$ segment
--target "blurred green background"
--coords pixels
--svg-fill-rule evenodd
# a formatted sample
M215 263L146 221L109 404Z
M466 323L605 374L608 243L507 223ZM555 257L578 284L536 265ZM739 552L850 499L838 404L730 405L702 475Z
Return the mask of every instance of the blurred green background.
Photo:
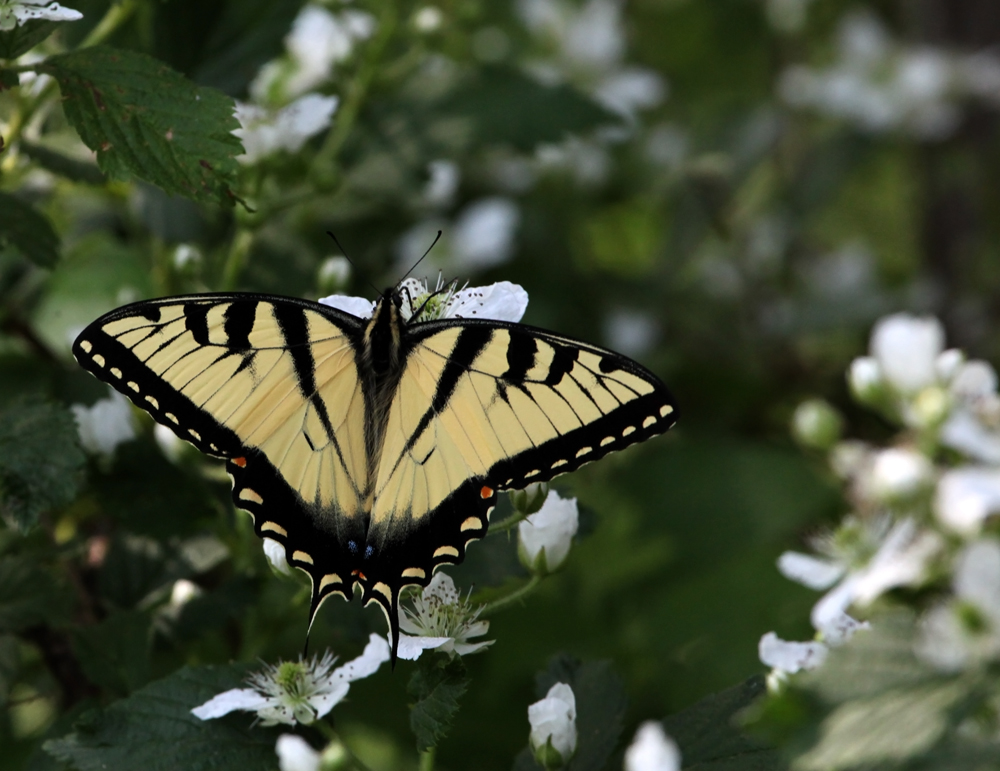
M902 309L938 314L952 343L993 361L998 353L1000 180L996 112L1000 104L1000 6L991 0L888 0L867 4L837 0L531 0L315 4L336 21L325 39L293 0L136 0L120 5L106 43L150 54L197 82L274 113L307 92L339 97L332 120L289 149L299 125L287 119L275 149L242 163L234 190L247 204L227 207L170 196L141 180L106 181L62 113L57 94L30 76L0 94L0 187L49 217L59 239L56 260L41 268L10 238L0 253L0 411L29 398L91 406L108 393L69 357L71 337L99 314L128 301L192 291L243 290L316 298L336 290L364 296L398 281L441 228L445 236L419 271L478 284L510 279L529 291L526 322L611 346L656 371L677 396L682 417L675 431L557 481L583 508L581 533L566 567L526 602L493 618L490 651L467 660L473 680L454 730L439 751L440 768L507 769L526 741L534 675L556 652L612 660L630 695L627 736L640 720L665 716L760 671L756 641L770 629L787 639L806 639L814 594L780 577L774 559L844 511L837 486L788 436L788 419L801 398L819 393L843 409L861 436L885 436L889 430L849 405L842 373L879 314ZM91 454L72 502L45 510L40 526L23 536L5 508L0 547L9 568L0 587L0 768L54 768L39 748L42 737L63 735L87 704L104 703L187 664L295 657L301 649L309 594L300 583L272 575L245 515L232 509L224 474L192 450L157 440L147 416L135 414L134 437L109 454ZM335 719L353 747L375 768L414 768L404 664L356 685ZM312 632L312 645L352 657L385 621L377 611L331 601ZM467 563L451 572L461 586L483 588L520 575L515 541L499 535L471 548ZM26 57L72 49L109 16L106 0L69 0L83 15ZM325 231L333 230L357 267L345 272ZM195 582L198 594L186 604L171 596L179 578ZM329 59L305 88L305 75L325 50Z

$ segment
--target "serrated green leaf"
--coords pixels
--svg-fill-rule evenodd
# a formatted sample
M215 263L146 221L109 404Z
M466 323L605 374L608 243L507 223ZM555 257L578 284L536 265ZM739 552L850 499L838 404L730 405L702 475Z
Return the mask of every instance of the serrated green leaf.
M15 59L43 41L57 29L58 24L45 20L30 20L10 30L0 33L0 59Z
M0 193L0 244L14 247L24 256L39 266L51 268L57 263L59 255L59 239L48 219L29 204L12 195Z
M792 767L798 771L835 771L862 766L876 766L904 761L922 754L943 737L949 726L948 710L969 693L966 684L952 681L909 688L894 689L868 698L849 701L834 710L821 725L819 740L813 748L795 759Z
M19 144L20 151L44 168L69 180L94 185L103 185L107 180L98 167L92 163L78 160L62 154L42 145L26 141L22 139Z
M450 729L459 705L459 700L467 689L469 682L465 675L465 668L460 659L444 661L438 656L423 656L407 687L409 694L418 700L411 705L410 722L411 728L416 737L418 750L424 751L438 745Z
M19 631L36 624L57 622L67 614L69 603L67 595L51 573L35 561L23 556L0 556L0 631Z
M614 749L622 733L627 700L622 681L614 671L611 661L581 662L565 655L553 657L547 669L536 677L536 696L543 699L552 685L561 682L571 685L576 699L578 743L576 752L567 767L567 771L601 771Z
M79 447L75 422L70 411L50 403L17 403L0 413L0 511L24 532L34 526L40 513L70 503L76 495L78 483L77 475L86 458Z
M177 771L217 771L221 769L239 769L243 771L273 771L277 764L274 749L277 736L289 729L255 727L253 716L238 712L219 719L203 721L191 714L190 710L223 691L240 686L247 670L244 665L185 667L166 678L155 682L104 709L92 711L78 721L73 734L44 743L44 749L56 758L80 771Z
M507 144L518 150L531 151L540 143L561 141L569 134L586 132L603 125L619 123L621 119L572 87L565 85L547 86L513 68L498 66L484 67L439 105L440 114L462 117L471 121L476 138L482 144Z
M73 648L82 669L92 682L118 695L126 695L148 682L150 674L149 650L150 642L150 619L146 614L139 612L114 612L97 625L79 627L72 630Z
M778 771L787 767L776 751L758 740L744 734L735 723L738 714L767 692L763 678L758 676L750 679L737 686L707 697L685 710L665 719L663 725L666 733L676 741L681 751L684 768L718 771Z
M200 87L161 62L139 53L98 46L46 59L39 69L55 77L63 93L65 114L87 146L96 152L100 168L111 178L124 178L131 174L157 185L170 194L177 194L200 201L231 204L236 200L231 188L238 168L234 157L242 152L241 142L230 132L239 127L231 98L213 89Z

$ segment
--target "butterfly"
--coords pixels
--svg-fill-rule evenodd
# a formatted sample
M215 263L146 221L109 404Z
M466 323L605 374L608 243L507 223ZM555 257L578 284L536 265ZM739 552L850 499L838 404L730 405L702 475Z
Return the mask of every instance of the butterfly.
M545 481L669 429L678 417L675 402L661 380L633 360L604 348L522 324L474 318L422 319L432 293L419 311L407 286L385 290L366 318L319 303L287 297L245 293L196 294L133 303L106 314L89 325L73 343L73 353L82 366L202 452L226 460L234 504L252 514L256 535L283 544L288 563L309 575L312 585L309 626L324 600L336 593L349 601L359 586L363 603L376 602L388 616L394 663L399 636L399 596L404 586L427 586L437 566L462 562L469 542L485 536L498 493Z

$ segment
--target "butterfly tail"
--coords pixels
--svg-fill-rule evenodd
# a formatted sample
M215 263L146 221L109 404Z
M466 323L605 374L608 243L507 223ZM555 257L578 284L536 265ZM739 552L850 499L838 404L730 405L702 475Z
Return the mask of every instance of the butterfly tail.
M396 663L400 635L399 612L399 605L400 587L395 587L391 589L384 583L375 584L376 589L365 585L363 592L363 602L366 606L373 602L377 603L385 615L389 626L391 649L391 665L394 670Z

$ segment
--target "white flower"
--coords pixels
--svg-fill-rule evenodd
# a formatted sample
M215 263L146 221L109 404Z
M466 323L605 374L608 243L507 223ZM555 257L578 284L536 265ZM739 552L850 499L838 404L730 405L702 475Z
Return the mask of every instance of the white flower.
M967 466L946 471L939 482L934 502L934 511L939 521L951 531L966 537L975 536L981 529L988 516L1000 513L1000 470L990 468Z
M964 353L958 349L947 349L940 354L935 363L935 368L938 379L944 383L950 382L956 374L965 360Z
M1000 433L989 429L968 409L958 407L954 411L941 427L940 438L942 444L958 451L969 457L981 462L991 464L1000 464Z
M341 289L346 286L350 278L352 270L350 262L344 256L332 256L325 259L318 270L318 283L322 289Z
M373 633L362 655L331 672L335 659L329 651L320 660L315 657L310 661L286 662L269 666L249 678L250 688L232 689L218 695L190 711L202 720L215 719L236 710L256 712L263 725L311 723L326 714L347 695L351 682L371 675L390 658L389 644L381 637Z
M873 330L870 344L872 356L878 361L882 374L889 383L902 394L909 395L937 382L935 363L944 346L944 331L939 321L932 317L920 318L902 313L886 317L878 321Z
M914 520L908 518L891 525L887 517L872 522L846 521L834 537L822 540L817 546L827 554L822 558L788 551L779 558L778 566L783 575L814 589L829 588L839 581L815 606L811 615L814 628L823 631L837 623L854 602L866 605L891 588L916 585L924 579L929 561L939 552L942 545L941 537L929 530L919 530Z
M59 3L48 0L0 0L0 31L10 31L16 26L23 25L26 21L42 19L50 21L75 21L83 18L83 14L78 11L68 8L63 8Z
M877 360L872 357L859 357L852 361L848 371L848 382L854 396L863 403L869 403L877 399L880 394L883 382L881 369Z
M451 246L456 268L469 272L491 268L508 261L512 253L515 233L520 221L520 212L516 203L510 199L502 197L490 197L475 202L467 206L459 215L453 226L451 237Z
M842 427L842 419L836 409L823 399L810 399L803 402L798 406L793 414L792 423L792 434L802 445L819 449L828 449L839 439Z
M918 654L942 670L956 671L968 665L996 659L1000 654L1000 545L994 537L970 543L958 556L953 586L955 598L931 609L922 620L919 639L915 647Z
M579 521L577 502L575 498L562 499L555 490L551 490L542 507L535 513L530 515L518 525L519 554L524 565L534 572L543 574L555 571L565 560L569 552L572 540L578 529Z
M647 721L640 725L630 746L626 749L624 759L624 771L681 771L681 753L675 742L666 734L661 723L657 721Z
M278 738L275 749L279 762L280 771L320 771L322 758L320 753L315 750L302 737L290 734L283 734Z
M470 638L488 633L489 621L477 621L481 608L473 610L466 601L462 601L453 581L446 573L437 572L431 581L412 602L413 609L399 608L399 628L407 634L400 634L397 656L408 661L417 659L424 650L438 650L444 653L461 656L479 652L494 641L468 642Z
M761 637L758 648L759 657L762 663L787 674L794 674L800 671L816 669L824 662L829 652L829 646L820 641L794 642L782 640L773 632L769 632Z
M415 12L412 22L416 30L423 33L430 33L439 29L444 21L444 17L442 11L438 8L434 6L424 6Z
M268 561L277 572L286 575L291 575L291 569L287 561L286 550L284 545L275 539L263 537L263 550Z
M890 502L908 499L927 488L933 478L933 466L926 456L914 450L903 448L890 448L876 453L867 482L868 491L872 497L879 501Z
M655 344L659 335L659 323L650 313L634 309L620 308L610 311L604 323L604 336L610 347L629 356L636 357L648 352Z
M294 153L300 150L308 139L329 127L338 104L338 97L308 94L276 112L260 106L237 102L235 114L242 127L232 132L241 139L246 154L237 157L243 164L252 164L281 150Z
M137 437L131 406L128 400L116 391L112 391L109 398L99 400L89 407L81 404L75 404L71 406L77 425L81 445L88 453L108 457L112 455L119 444L132 440Z
M468 287L458 290L454 284L444 287L439 280L435 290L429 290L426 282L411 278L403 281L399 288L402 298L402 317L409 322L415 312L420 310L419 322L453 318L476 318L515 322L520 321L527 307L528 293L520 286L507 281L503 281L482 287ZM336 295L320 298L319 302L362 318L371 318L375 303L364 298Z
M544 767L549 768L564 765L573 755L577 747L576 710L575 697L571 687L564 683L557 683L550 688L545 698L529 706L528 717L531 729L529 741L535 756ZM553 750L558 757L552 757Z
M617 113L628 120L634 119L636 112L641 109L649 109L657 106L663 102L667 95L668 88L662 77L653 71L634 67L629 67L615 72L601 80L594 89L594 95L597 100L610 110Z
M772 27L783 32L799 32L803 27L807 17L807 11L811 0L766 0L766 10L767 18Z
M461 176L459 166L453 161L445 159L431 161L428 165L429 179L423 191L423 199L428 205L436 207L445 207L451 204L458 189Z

